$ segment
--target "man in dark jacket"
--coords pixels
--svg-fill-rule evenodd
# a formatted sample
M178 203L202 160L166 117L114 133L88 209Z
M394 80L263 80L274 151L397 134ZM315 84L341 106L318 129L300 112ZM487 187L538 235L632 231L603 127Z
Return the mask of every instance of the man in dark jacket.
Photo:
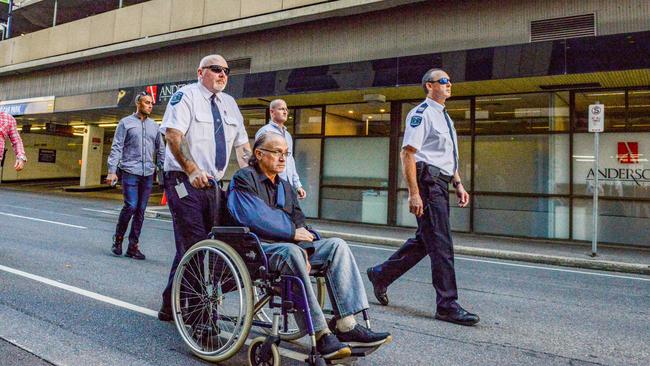
M228 208L233 218L240 224L249 228L263 240L262 247L268 258L271 270L300 277L305 285L312 320L316 334L318 351L326 358L340 358L349 356L351 352L349 346L375 346L383 344L392 339L389 333L376 333L356 323L354 315L369 307L361 276L353 255L344 240L335 238L317 240L305 226L305 217L299 206L296 192L287 181L278 176L284 170L288 153L287 143L281 135L268 133L256 140L253 150L253 156L249 161L249 166L238 171L233 177L228 198ZM310 262L327 263L326 276L334 303L335 323L330 330L310 284L309 273L311 269Z

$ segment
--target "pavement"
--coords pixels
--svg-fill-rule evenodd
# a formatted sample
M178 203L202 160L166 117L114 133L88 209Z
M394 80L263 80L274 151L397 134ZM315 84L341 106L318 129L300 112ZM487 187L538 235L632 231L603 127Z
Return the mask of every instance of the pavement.
M74 195L55 195L0 189L0 337L11 344L0 344L0 365L15 365L20 357L27 358L25 364L77 365L137 365L196 366L208 364L191 355L173 324L158 321L156 315L174 254L173 231L170 220L162 216L146 218L141 237L141 247L148 258L143 262L110 254L111 239L121 201L90 198ZM458 255L455 262L460 304L481 316L481 322L474 327L463 327L434 319L435 294L431 286L431 273L427 259L417 265L389 287L390 306L380 306L373 295L371 284L364 278L364 291L368 298L373 328L393 333L394 341L368 357L356 361L356 366L409 365L626 365L650 365L650 350L647 346L650 329L642 319L649 319L650 276L590 270L580 270L514 261ZM349 244L359 268L364 269L385 259L396 248L377 244L360 243L350 240ZM296 351L305 351L306 339L299 344L281 342L284 366L304 365ZM231 359L219 365L246 365L247 350L245 346ZM368 225L358 225L352 233L365 235ZM315 222L319 229L326 230L325 222ZM261 333L255 327L249 340ZM403 235L409 235L413 230L404 230ZM5 352L13 355L2 359Z
M546 240L526 238L514 238L453 232L455 253L462 255L520 261L570 267L650 275L650 246L611 245L599 244L597 256L591 257L591 243L585 242ZM339 237L346 240L370 244L398 247L402 245L406 239L414 235L415 229L411 228L360 224L321 220L309 220L309 223L325 237ZM70 180L8 183L0 184L0 189L14 190L101 200L122 200L120 186L105 190L85 192L64 191L64 188L75 184ZM155 186L147 211L147 217L172 219L167 206L160 206L162 195L161 187Z

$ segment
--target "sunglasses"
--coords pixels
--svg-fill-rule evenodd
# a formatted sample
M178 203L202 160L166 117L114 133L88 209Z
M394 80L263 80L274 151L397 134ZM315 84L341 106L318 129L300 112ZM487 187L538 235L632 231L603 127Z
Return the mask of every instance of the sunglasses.
M211 66L206 66L202 68L205 69L209 69L216 74L218 74L222 72L227 76L230 74L230 70L228 67L224 67L217 65L209 65Z
M441 84L441 85L445 85L451 83L451 80L448 78L441 78L437 80L430 80L427 82L435 83L437 82Z

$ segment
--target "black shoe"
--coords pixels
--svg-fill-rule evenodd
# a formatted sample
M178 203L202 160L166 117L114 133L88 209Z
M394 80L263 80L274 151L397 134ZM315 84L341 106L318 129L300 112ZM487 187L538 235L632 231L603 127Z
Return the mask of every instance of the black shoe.
M367 270L367 275L369 279L373 286L374 294L376 298L380 304L385 306L389 304L389 299L387 295L387 287L380 284L376 279L373 267L369 267Z
M128 257L139 260L143 260L146 258L145 256L139 249L138 243L134 243L132 244L130 243L125 254L126 257Z
M164 305L162 305L158 313L158 319L161 321L170 322L168 321L173 321L172 308Z
M459 306L458 308L447 311L443 310L438 310L435 315L435 319L436 319L453 323L468 326L472 326L478 323L480 320L479 316L475 314L467 312L466 310Z
M335 329L334 332L339 340L341 342L347 344L351 347L373 347L392 342L392 336L387 332L375 332L357 323L354 328L347 332L341 332Z
M117 235L113 235L113 244L111 250L113 254L117 256L121 256L122 254L122 247L123 237L118 237Z
M322 336L317 342L317 349L323 358L328 359L339 359L348 357L352 354L351 350L349 346L339 341L336 335L330 333Z

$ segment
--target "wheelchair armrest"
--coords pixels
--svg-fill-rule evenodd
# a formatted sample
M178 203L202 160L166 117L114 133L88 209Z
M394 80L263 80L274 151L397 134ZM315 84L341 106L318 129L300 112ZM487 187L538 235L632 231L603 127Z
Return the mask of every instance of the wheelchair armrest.
M247 227L241 226L216 226L212 228L211 233L214 235L220 234L224 235L241 234L246 234L250 232L250 229Z

